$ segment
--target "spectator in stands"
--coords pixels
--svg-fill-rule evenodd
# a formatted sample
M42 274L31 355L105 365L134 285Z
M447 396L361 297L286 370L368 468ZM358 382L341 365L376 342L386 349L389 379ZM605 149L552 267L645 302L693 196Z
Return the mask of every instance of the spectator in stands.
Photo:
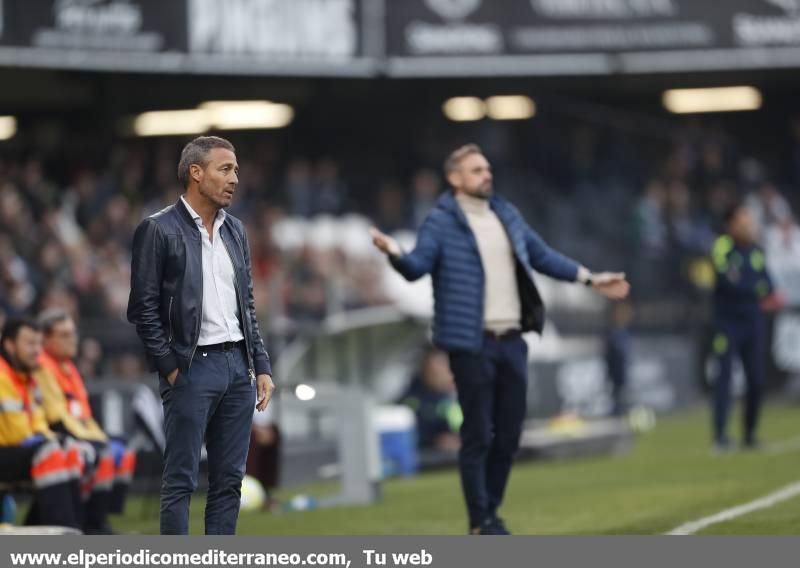
M413 227L417 229L421 226L422 222L434 206L442 189L440 177L435 170L427 168L417 171L412 180L413 207L412 216Z
M774 225L768 229L765 235L765 245L768 255L778 257L783 255L794 256L797 260L794 262L800 261L800 229L792 216L788 215L778 224Z
M328 314L328 286L319 269L316 259L318 252L308 243L303 248L301 253L288 268L288 277L291 284L288 288L286 301L287 311L290 317L299 321L314 321L322 319Z
M312 202L314 195L314 188L311 165L307 159L298 158L291 161L287 167L285 184L283 192L288 201L288 207L290 215L301 217L309 217L313 214Z
M255 412L253 416L253 423L245 473L254 477L260 482L266 493L264 508L273 511L278 509L280 505L279 501L274 497L274 490L279 486L282 452L282 435L279 427L274 419L273 412L274 407L270 405L265 412Z
M535 136L523 154L502 150L505 191L527 217L542 223L543 235L568 251L592 257L626 253L639 296L685 300L690 289L668 285L677 265L686 266L684 245L668 236L667 185L676 181L692 188L692 221L711 226L715 233L723 231L722 216L739 191L754 193L753 201L760 202L757 190L767 174L759 161L742 157L740 140L700 120L685 128L677 128L675 145L585 122L574 125L560 119L552 123L545 136ZM0 150L0 308L13 315L55 306L70 310L92 328L101 328L119 320L120 302L127 295L127 244L138 220L176 202L181 192L174 179L175 148L169 139L136 139L91 145L83 134L72 132L58 143L38 137L20 137ZM368 156L382 156L399 167L384 177L380 160L370 160L354 175L343 176L338 167L289 158L282 166L287 171L282 204L295 217L309 218L321 212L350 213L356 204L365 216L376 216L376 200L362 192L396 178L416 159L426 164L445 142L445 136L432 123L409 154L389 157L382 146L371 147ZM365 269L338 275L335 289L304 284L308 306L300 306L289 271L302 282L313 282L315 269L297 265L315 262L311 255L297 261L281 251L259 251L254 237L249 242L262 261L254 277L256 301L262 320L287 314L285 299L291 302L290 316L300 313L305 321L325 317L333 309L375 305L380 297L380 280L367 295L362 293L364 282L376 281ZM289 148L247 145L241 162L247 173L244 199L235 201L250 232L267 231L270 222L258 213L268 199L273 208L273 194L265 195L277 159ZM413 174L407 204L411 225L417 227L438 196L442 177L427 169ZM777 165L788 174L786 189L794 201L798 194L791 183L800 178L800 121L787 122L787 133L793 136L786 162ZM113 334L100 337L104 358L97 372L133 365L119 363L131 349ZM640 175L664 181L650 184L636 208L636 231L620 220L630 202L621 186L641 183ZM340 147L341 160L364 156L363 149ZM775 146L761 148L766 155L779 156L780 135ZM513 135L498 136L508 145ZM683 229L669 231L671 235L686 234ZM63 125L51 124L57 130L66 130Z
M660 180L654 178L647 186L637 204L634 213L634 221L635 237L644 254L648 257L654 258L663 256L667 248L667 232L665 223L666 211L666 188Z
M692 185L705 191L718 184L726 178L725 147L724 141L718 136L712 136L701 142L696 172L692 179Z
M667 208L668 234L672 244L671 249L680 256L691 255L705 255L711 246L714 236L708 223L700 214L692 202L690 191L686 184L680 181L674 181L667 186Z
M0 235L0 285L3 293L0 297L5 311L10 314L17 315L25 313L31 306L35 300L36 291L30 282L30 275L29 264L18 253L13 238L7 235Z
M667 187L667 231L669 240L668 273L666 279L669 289L682 291L683 295L687 295L693 288L690 278L690 261L697 258L706 258L714 238L709 224L694 206L687 185L681 181L673 181ZM659 278L666 278L662 273Z
M401 230L412 228L412 222L410 212L408 205L408 199L401 185L397 182L392 180L384 183L379 187L376 197L376 203L374 221L376 225L383 231L391 233Z
M459 429L463 420L463 415L457 400L456 387L446 353L433 347L425 349L418 373L414 375L406 393L401 397L400 402L410 407L415 413L417 421L418 445L421 450L432 450L448 452L457 451L460 446Z
M348 195L347 188L339 177L339 167L336 161L330 158L323 158L316 163L313 169L310 163L304 159L295 159L288 166L284 192L289 202L289 212L293 215L308 218L321 214L328 214L337 215L344 212Z
M4 233L10 237L13 243L14 252L25 258L31 258L35 252L37 235L36 224L30 208L17 187L12 184L6 184L0 190L0 225Z
M763 243L767 231L772 227L781 225L792 216L791 209L787 201L770 181L763 181L756 190L746 198L745 204L750 211L755 225L757 241Z
M706 196L705 210L708 216L711 229L716 235L724 232L725 228L724 218L726 213L737 200L737 194L735 185L730 180L721 180L709 187Z
M785 297L787 306L795 307L800 305L800 256L800 228L792 217L788 217L779 225L774 226L766 232L764 247L768 266L776 288Z
M96 338L86 338L81 341L76 365L81 376L92 378L98 378L101 373L101 366L103 358L103 349L101 344Z
M340 177L339 165L333 158L327 157L319 160L315 165L314 178L314 191L310 206L310 216L322 214L340 215L345 212L348 203L349 191L346 185Z
M606 375L611 386L612 396L612 404L611 415L618 417L623 416L627 409L627 398L628 380L632 338L630 328L633 317L633 310L630 304L626 302L618 302L610 305L609 310L608 327L606 332L605 349Z

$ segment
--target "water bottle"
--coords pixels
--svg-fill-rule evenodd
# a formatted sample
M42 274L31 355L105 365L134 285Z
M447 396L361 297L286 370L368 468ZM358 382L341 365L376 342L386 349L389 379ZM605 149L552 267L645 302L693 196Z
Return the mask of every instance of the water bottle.
M284 511L298 511L311 510L317 508L318 502L314 497L307 495L300 494L295 496L284 505Z
M16 522L16 504L12 495L7 494L2 497L2 507L0 513L0 525L14 525Z

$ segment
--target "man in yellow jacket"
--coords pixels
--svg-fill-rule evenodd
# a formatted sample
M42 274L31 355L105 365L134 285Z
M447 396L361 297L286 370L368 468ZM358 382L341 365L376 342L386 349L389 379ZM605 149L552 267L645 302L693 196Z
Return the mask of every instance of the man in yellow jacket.
M108 532L107 512L122 512L127 490L131 483L135 465L135 454L127 448L122 440L110 439L93 417L88 395L81 376L73 361L77 353L78 341L77 327L71 316L63 310L50 310L40 315L39 320L44 336L44 349L39 357L39 366L34 375L42 390L44 411L48 425L57 433L75 438L83 445L91 445L95 459L86 472L82 489L87 503L85 510L86 532Z
M48 426L41 405L41 393L31 373L36 366L42 343L42 336L38 325L35 321L24 319L11 319L4 325L0 339L0 464L0 483L16 485L31 482L34 494L34 500L28 513L26 524L56 525L80 528L80 501L78 483L82 465L79 449L72 443L60 444Z

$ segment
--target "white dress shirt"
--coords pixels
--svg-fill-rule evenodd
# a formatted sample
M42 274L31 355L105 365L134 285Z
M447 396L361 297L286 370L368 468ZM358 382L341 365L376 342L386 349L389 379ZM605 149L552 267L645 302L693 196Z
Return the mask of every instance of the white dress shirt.
M202 315L198 345L202 346L230 341L239 341L244 339L239 318L239 308L236 294L234 268L231 259L219 233L226 216L225 210L219 210L214 223L212 240L200 217L182 196L181 200L194 220L201 234L203 282Z

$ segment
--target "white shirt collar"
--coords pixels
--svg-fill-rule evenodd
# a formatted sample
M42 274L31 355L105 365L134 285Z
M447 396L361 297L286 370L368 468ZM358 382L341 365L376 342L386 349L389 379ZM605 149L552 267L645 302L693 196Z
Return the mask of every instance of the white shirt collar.
M197 225L199 229L203 229L204 227L202 219L200 215L191 207L182 194L180 198ZM223 209L219 209L217 213L214 224L214 228L215 230L221 226L224 221L226 217L226 213Z

